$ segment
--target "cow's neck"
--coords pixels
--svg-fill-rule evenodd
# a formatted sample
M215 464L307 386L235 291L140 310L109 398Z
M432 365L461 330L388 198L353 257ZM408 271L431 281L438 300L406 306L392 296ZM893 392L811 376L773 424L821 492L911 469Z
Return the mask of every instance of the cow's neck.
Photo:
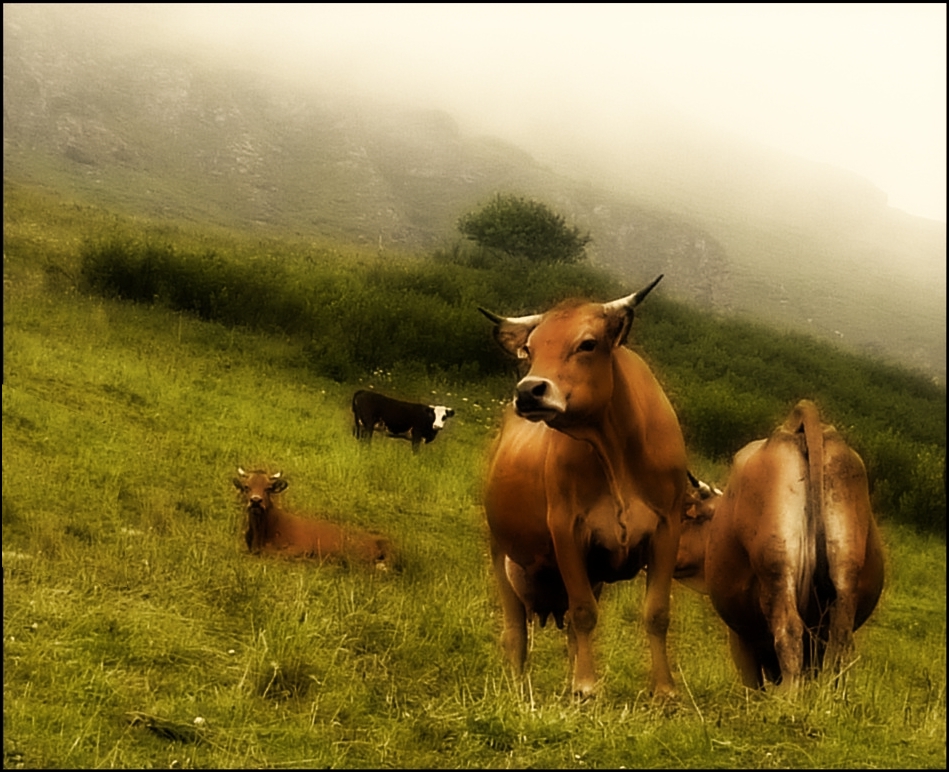
M616 506L621 542L625 544L629 535L627 524L630 502L641 493L636 482L637 465L634 461L637 449L642 450L641 431L636 414L636 407L628 391L625 377L615 367L614 372L614 398L596 418L575 429L566 432L575 438L589 442L600 460Z
M277 521L283 517L283 513L272 504L268 509L259 512L251 511L248 526L250 537L250 546L252 550L260 550L273 539L277 530Z

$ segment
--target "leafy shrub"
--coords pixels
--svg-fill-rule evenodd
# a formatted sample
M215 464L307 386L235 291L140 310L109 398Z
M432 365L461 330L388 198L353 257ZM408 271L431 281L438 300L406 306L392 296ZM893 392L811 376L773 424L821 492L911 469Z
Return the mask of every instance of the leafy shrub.
M761 394L742 392L724 379L705 383L696 381L683 397L679 415L687 443L714 458L726 460L750 441L766 436L773 430L776 402Z
M871 482L873 507L876 512L892 513L898 521L910 523L929 531L945 534L946 524L945 450L911 441L891 430L868 434L855 443L866 465Z
M585 258L585 247L591 240L589 234L582 234L576 226L571 227L566 225L565 219L540 202L513 195L498 194L478 212L470 213L459 219L458 226L461 233L485 248L498 250L511 257L522 257L537 263L575 263Z

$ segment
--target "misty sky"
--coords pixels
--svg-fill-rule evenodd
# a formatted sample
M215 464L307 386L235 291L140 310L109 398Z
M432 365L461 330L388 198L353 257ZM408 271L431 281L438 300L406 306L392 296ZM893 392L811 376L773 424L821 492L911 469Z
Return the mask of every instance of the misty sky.
M239 54L245 63L278 64L303 78L318 76L325 85L452 111L466 127L503 136L530 151L541 149L551 133L600 147L620 140L642 112L656 104L798 156L856 171L888 195L890 205L917 215L946 221L946 5L905 4L707 5L529 4L213 4L165 5L163 10L181 42L198 41L209 51Z

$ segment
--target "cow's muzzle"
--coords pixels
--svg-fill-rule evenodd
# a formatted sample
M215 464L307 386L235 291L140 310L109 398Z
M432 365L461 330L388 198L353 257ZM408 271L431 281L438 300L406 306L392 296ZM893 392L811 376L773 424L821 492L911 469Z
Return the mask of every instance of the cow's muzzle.
M546 379L532 376L527 376L517 384L514 401L515 411L521 416L528 420L535 421L548 421L564 413L566 408L566 403L560 390L550 381Z

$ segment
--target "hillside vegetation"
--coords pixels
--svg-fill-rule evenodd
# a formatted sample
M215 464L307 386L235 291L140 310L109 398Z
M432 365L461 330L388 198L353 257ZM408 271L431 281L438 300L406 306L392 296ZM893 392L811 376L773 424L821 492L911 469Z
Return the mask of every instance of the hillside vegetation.
M475 310L481 305L505 314L533 312L571 295L607 300L633 290L584 265L541 265L458 249L429 258L354 258L327 247L222 236L114 219L106 227L80 240L73 252L57 260L36 255L52 276L67 277L72 286L108 297L165 307L233 328L245 328L280 336L298 346L300 370L347 383L385 371L399 383L435 379L447 383L474 383L512 371ZM634 338L665 381L693 452L723 464L748 441L769 434L800 398L814 399L861 453L867 463L878 510L905 523L945 533L945 391L925 379L873 361L835 351L831 346L799 334L777 334L744 322L709 316L663 298L660 290L636 326ZM44 203L31 194L12 192L7 209L34 218L33 206L51 206L60 216L64 206ZM13 220L7 230L7 250L36 249L29 232Z
M912 367L944 383L946 368L945 224L913 218L887 207L884 194L850 173L782 155L666 117L662 126L644 119L637 131L601 148L568 141L538 161L537 150L470 133L445 111L375 103L333 91L330 72L295 73L292 79L249 69L246 62L220 60L149 31L149 9L132 4L119 7L20 3L4 7L4 179L47 185L118 212L170 222L210 223L262 237L356 243L388 255L452 249L459 217L490 202L497 193L537 198L592 238L587 250L596 265L608 268L630 284L662 272L669 278L663 294L708 310L745 314L777 328L803 332L851 351Z
M649 657L640 620L642 585L638 580L606 588L596 642L604 681L596 699L578 705L569 694L564 634L535 629L528 678L522 686L508 678L497 641L500 623L480 506L480 471L513 379L507 362L485 347L490 327L469 304L476 300L505 314L541 308L568 292L610 298L627 288L590 271L542 273L458 252L382 263L372 254L341 256L332 244L252 240L245 235L120 217L97 207L19 187L5 192L3 449L4 763L6 768L477 767L945 767L946 714L944 497L927 512L904 511L902 500L932 494L925 480L944 469L944 393L905 373L834 353L819 343L694 313L654 292L640 310L632 334L669 389L689 436L693 463L703 476L718 474L744 437L768 431L795 398L814 396L871 461L875 498L888 551L887 585L878 610L857 636L858 657L839 686L816 680L796 699L745 693L729 660L723 627L704 597L675 587L670 647L681 698L672 708L653 704L645 693ZM388 533L404 554L399 574L256 558L245 551L232 481L238 465L281 469L290 483L288 507ZM458 411L435 442L414 455L403 441L380 440L367 449L350 436L349 398L357 385L446 403ZM361 358L364 348L400 352L388 368ZM328 286L346 297L327 316ZM349 334L362 323L359 348Z

